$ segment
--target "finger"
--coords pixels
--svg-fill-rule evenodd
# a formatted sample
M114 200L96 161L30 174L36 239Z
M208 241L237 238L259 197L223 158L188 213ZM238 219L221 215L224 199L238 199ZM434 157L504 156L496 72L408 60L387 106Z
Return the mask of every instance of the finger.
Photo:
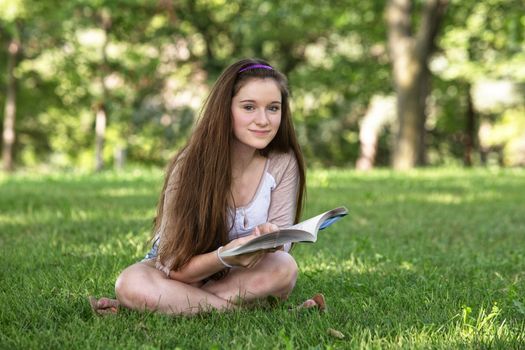
M267 223L266 222L265 227L267 233L273 232L277 230L278 230L278 229L277 225L271 223Z
M248 268L252 268L256 266L259 263L261 259L259 258L260 259L255 259L251 261Z
M269 228L268 227L268 223L265 223L259 226L262 231L266 233L267 233Z
M261 251L260 254L258 254L254 260L254 267L257 264L265 257L266 253L267 252Z
M254 236L260 236L261 232L261 231L257 225L254 230Z
M268 233L274 232L279 230L278 226L274 224L270 223L266 223L262 225L261 226L261 227L265 234Z
M263 256L263 254L257 253L258 254L254 254L250 260L247 266L247 268L251 268L255 266L261 260Z
M262 233L260 234L266 234L268 232L267 229L266 224L262 224L256 227L260 230L258 231Z

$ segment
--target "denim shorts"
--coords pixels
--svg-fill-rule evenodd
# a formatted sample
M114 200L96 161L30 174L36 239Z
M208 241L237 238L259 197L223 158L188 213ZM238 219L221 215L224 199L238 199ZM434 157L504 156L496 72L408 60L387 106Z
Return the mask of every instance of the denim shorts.
M156 258L158 254L158 249L160 237L156 237L149 252L148 252L142 260L143 261L151 260Z

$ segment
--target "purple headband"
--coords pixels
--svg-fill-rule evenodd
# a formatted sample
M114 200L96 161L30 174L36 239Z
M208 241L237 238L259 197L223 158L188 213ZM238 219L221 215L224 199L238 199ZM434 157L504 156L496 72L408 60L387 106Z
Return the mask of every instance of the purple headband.
M239 70L239 73L249 70L258 68L263 69L269 70L273 70L274 69L270 66L262 64L253 64Z

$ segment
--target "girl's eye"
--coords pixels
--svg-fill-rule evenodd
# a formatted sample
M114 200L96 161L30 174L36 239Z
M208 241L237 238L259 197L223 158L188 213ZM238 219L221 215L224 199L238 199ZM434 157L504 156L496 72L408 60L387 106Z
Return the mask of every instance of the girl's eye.
M279 111L280 109L280 107L278 106L270 106L269 109L270 111L275 112Z
M254 106L250 105L246 105L242 107L247 111L252 111L254 110Z

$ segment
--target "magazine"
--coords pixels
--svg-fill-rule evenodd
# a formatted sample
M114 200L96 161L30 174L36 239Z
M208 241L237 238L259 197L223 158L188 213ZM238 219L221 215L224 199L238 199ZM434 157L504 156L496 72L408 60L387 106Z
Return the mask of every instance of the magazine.
M344 207L338 207L289 227L281 229L277 231L261 235L244 244L228 250L221 251L220 256L225 257L234 256L253 252L259 250L276 248L287 243L309 242L314 243L317 239L318 231L324 229L348 214L348 210Z

